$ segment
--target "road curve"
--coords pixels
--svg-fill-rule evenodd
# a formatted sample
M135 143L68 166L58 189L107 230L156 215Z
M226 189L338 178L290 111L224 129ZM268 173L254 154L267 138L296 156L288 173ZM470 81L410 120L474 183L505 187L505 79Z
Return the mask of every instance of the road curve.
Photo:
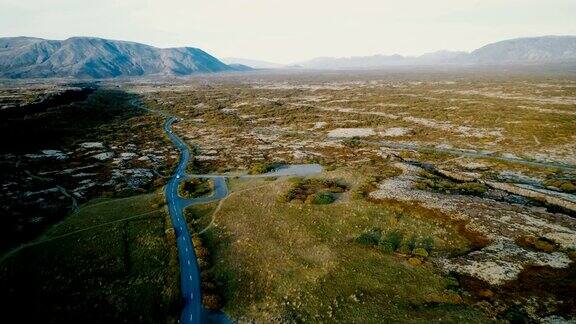
M186 169L190 156L189 148L179 137L174 134L171 127L178 118L169 115L164 125L164 130L170 139L180 152L180 158L176 169L165 188L165 193L169 212L175 232L179 254L179 260L181 276L181 292L184 304L180 323L203 323L207 322L218 323L232 323L222 312L205 312L202 305L200 271L190 234L183 213L185 208L189 206L208 203L226 198L229 194L227 182L228 175L186 175ZM214 188L212 195L190 199L179 197L178 188L181 182L191 177L198 178L207 178L213 180ZM323 168L317 164L297 165L285 166L271 172L260 175L246 175L240 177L244 178L279 176L304 176L322 172Z
M204 313L202 303L201 294L200 271L191 238L183 213L184 208L194 202L181 198L178 194L178 187L181 181L187 177L185 171L190 155L189 149L186 144L172 132L171 126L178 119L171 117L165 122L164 129L171 140L180 152L180 159L176 169L165 188L165 193L169 212L175 232L179 254L179 260L181 276L181 292L184 305L180 323L204 323Z

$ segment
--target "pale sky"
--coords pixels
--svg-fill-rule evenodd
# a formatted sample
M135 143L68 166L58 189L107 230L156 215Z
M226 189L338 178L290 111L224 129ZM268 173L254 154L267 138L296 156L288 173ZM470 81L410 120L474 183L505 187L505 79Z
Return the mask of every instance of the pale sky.
M283 63L292 63L320 56L360 56L378 54L416 55L442 49L469 51L491 42L517 37L551 35L576 35L576 0L202 0L0 0L0 36L30 36L53 39L63 39L73 36L91 36L140 42L160 47L189 46L198 47L218 57L239 57Z

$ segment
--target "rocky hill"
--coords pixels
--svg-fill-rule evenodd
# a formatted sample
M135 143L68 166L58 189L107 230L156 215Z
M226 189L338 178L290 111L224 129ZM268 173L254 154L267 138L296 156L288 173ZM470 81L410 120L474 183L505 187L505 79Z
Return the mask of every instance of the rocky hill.
M540 63L559 62L576 61L576 36L546 36L544 37L520 38L493 43L482 47L474 51L470 55L472 60L477 63L489 63L493 64L516 63Z
M57 77L92 78L106 78L155 75L166 76L183 76L198 73L229 71L236 70L200 49L190 47L162 49L138 43L85 37L74 37L62 41L23 37L13 38L0 38L0 77L9 78L34 78Z
M470 53L464 52L440 51L426 54L419 56L381 55L337 58L333 57L322 57L303 62L298 62L296 66L312 69L369 69L381 67L392 66L437 65L441 64L456 65L511 65L534 64L567 63L576 63L576 36L542 36L544 37L521 38L502 41L486 45Z

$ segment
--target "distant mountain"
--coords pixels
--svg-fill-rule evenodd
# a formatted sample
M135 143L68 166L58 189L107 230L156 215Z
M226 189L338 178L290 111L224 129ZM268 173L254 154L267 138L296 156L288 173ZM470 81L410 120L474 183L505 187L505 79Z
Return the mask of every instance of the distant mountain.
M251 71L255 69L251 67L246 65L240 64L228 64L228 65L232 70L242 72L247 71Z
M489 64L493 65L506 64L532 64L576 62L576 36L546 36L542 37L522 38L503 41L487 45L470 53L464 52L442 51L430 53L415 57L396 55L380 55L342 58L322 57L294 64L303 68L312 69L370 69L389 66L436 65L476 65Z
M195 73L210 72L234 71L235 69L223 63L216 58L199 49L188 47L163 49L132 42L118 41L87 37L75 37L62 41L23 37L0 38L0 77L9 78L34 78L57 77L94 78L105 78L153 75L168 76L183 76Z
M576 61L576 36L545 36L541 37L521 38L497 42L482 47L472 52L471 57L477 63L488 63L492 64L513 63L542 63L555 62Z
M239 64L243 65L248 66L255 69L276 69L285 67L285 66L281 64L264 61L249 59L229 57L228 58L224 58L221 60L227 64Z
M24 37L0 38L0 78L37 78L52 77L103 78L145 76L184 76L196 73L203 73L227 71L248 71L254 69L296 68L301 69L372 69L389 66L446 65L501 65L567 63L576 64L576 36L545 36L537 37L512 39L489 44L470 53L464 52L440 51L415 57L396 55L379 55L342 58L322 57L289 65L285 65L255 60L236 58L226 58L228 65L200 49L189 47L162 49L134 42L118 41L87 37L74 37L63 41Z
M417 62L415 63L424 64L465 64L469 62L470 54L466 52L460 51L450 51L442 50L437 52L427 53L413 59Z
M372 56L352 57L337 58L325 57L316 58L308 61L296 63L296 65L306 68L317 69L361 69L374 68L382 66L397 65L404 64L406 58L399 55L392 55L388 56L382 55L376 55Z

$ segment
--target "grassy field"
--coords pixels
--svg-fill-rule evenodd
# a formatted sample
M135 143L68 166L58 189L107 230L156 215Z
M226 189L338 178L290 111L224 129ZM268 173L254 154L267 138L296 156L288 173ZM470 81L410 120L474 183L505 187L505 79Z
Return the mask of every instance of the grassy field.
M60 323L97 323L108 322L175 323L179 315L179 275L176 246L168 215L163 204L163 197L159 192L120 199L94 201L81 207L79 212L70 216L47 232L42 238L22 248L3 260L0 266L0 287L5 318L16 318L24 322L36 321Z
M217 208L218 202L209 203L200 205L196 205L188 207L185 211L185 216L189 229L192 233L196 233L207 227L211 220L211 217L215 209Z
M357 322L408 321L412 322L451 321L481 322L487 320L480 311L468 305L455 280L438 272L428 259L418 266L410 265L409 256L399 253L385 253L378 249L358 244L355 239L365 231L376 227L385 231L396 230L403 233L405 237L415 236L419 241L429 236L435 241L432 256L458 254L469 249L471 244L454 224L448 224L435 212L419 207L394 203L375 203L353 198L350 192L342 194L332 205L319 205L294 202L286 203L277 199L291 188L293 181L285 179L269 180L236 180L231 181L232 194L216 215L216 225L202 236L205 245L210 252L210 266L207 270L221 288L225 311L235 319L254 319L261 322L276 321L326 321ZM349 169L323 173L322 178L337 179L350 186L352 190L364 181L363 177Z
M196 178L192 179L188 179L182 182L178 189L179 196L190 199L199 197L207 195L212 191L213 187L211 180L207 179L199 179Z

